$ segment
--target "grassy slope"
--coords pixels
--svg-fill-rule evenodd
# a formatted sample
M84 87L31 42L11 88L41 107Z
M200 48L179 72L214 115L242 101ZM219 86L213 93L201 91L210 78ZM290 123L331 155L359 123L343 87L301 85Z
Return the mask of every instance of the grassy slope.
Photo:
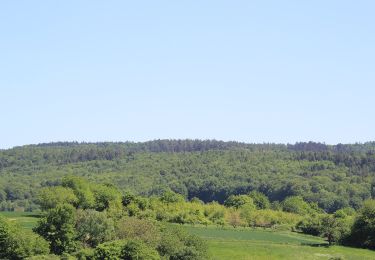
M337 257L343 259L375 259L375 252L368 250L337 246L327 247L326 243L323 239L311 236L283 231L276 232L264 230L242 230L209 228L193 227L186 228L192 233L196 234L208 240L209 250L214 260L227 259L245 260L250 259L327 259Z

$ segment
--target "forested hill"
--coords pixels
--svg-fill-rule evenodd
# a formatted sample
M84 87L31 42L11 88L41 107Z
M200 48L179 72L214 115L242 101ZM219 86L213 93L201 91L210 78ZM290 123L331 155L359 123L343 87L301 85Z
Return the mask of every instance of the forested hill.
M344 154L348 152L351 156L355 153L362 154L371 153L375 152L375 142L370 142L363 144L349 144L327 145L322 143L308 142L304 142L293 144L275 144L271 143L255 144L251 144L232 141L228 142L213 140L157 140L145 142L107 142L89 143L67 142L41 143L43 144L21 146L6 150L0 150L0 169L15 165L22 161L40 164L41 163L71 163L95 160L113 160L123 158L133 153L146 152L152 152L156 153L161 152L173 153L186 152L202 152L214 150L224 150L243 149L255 152L265 151L294 152L310 153L310 152L323 154L330 153ZM311 157L311 154L307 155Z
M286 145L270 144L249 144L237 142L228 142L212 140L157 140L145 142L108 142L92 143L62 142L48 143L33 145L29 145L18 147L12 149L0 151L0 167L8 167L14 159L21 160L49 163L67 163L97 160L111 160L123 158L132 153L147 152L166 152L170 153L189 152L201 152L213 150L247 149L253 151L258 150L286 150Z
M32 209L34 205L33 200L40 187L57 184L62 177L68 174L76 174L98 182L113 183L123 191L129 190L142 195L151 195L169 188L183 195L188 199L196 196L206 202L215 200L222 203L230 194L243 194L253 190L261 191L273 201L282 201L286 196L299 195L309 202L317 202L320 207L329 212L347 206L358 208L364 200L375 195L374 185L375 181L375 143L326 145L321 143L271 144L251 144L210 140L157 140L141 143L128 142L116 143L107 142L93 143L62 142L23 146L0 151L0 209L11 209L17 207Z

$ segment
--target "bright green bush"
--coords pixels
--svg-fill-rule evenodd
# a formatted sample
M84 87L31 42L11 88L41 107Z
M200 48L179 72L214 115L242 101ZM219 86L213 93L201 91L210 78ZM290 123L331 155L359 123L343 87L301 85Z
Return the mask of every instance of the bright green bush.
M253 200L250 196L246 195L231 195L225 200L224 205L227 207L232 207L238 209L246 205L251 207L255 208L255 206Z
M94 258L95 249L91 248L84 248L80 250L76 253L74 255L77 259L78 260L90 260Z
M73 191L71 188L69 188L58 186L54 186L56 187L46 187L41 189L38 194L37 201L37 202L40 206L42 210L47 210L55 207L59 204L68 203L73 205L77 203L79 201L78 200Z
M303 198L299 196L290 196L292 197L287 197L282 203L282 208L284 211L302 215L308 214L311 210L311 208L309 204L303 200Z
M121 256L121 253L123 248L127 242L126 240L115 240L117 241L112 241L103 243L97 246L94 252L93 260L119 260Z

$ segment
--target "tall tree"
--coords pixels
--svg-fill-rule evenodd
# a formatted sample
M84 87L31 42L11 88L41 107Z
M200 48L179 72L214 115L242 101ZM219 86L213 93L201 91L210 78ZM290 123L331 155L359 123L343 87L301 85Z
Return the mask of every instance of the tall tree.
M55 208L48 210L45 216L39 221L37 225L33 230L50 242L50 248L53 253L60 255L65 252L70 252L74 251L76 247L76 243L75 239L77 234L75 228L75 210L73 206L69 204L60 204Z

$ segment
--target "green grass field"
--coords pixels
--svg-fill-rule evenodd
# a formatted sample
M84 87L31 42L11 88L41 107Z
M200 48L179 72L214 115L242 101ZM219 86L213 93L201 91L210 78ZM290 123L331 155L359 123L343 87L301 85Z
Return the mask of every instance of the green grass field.
M375 251L338 246L328 247L326 242L320 238L291 232L285 231L256 230L246 229L223 229L211 227L207 228L199 227L186 227L190 232L204 238L208 241L209 251L214 260L229 259L243 260L258 259L307 259L361 259L375 259Z
M0 215L4 216L13 221L17 222L19 225L28 230L31 230L36 224L38 220L39 215L35 213L27 212L0 212Z
M240 260L265 259L269 260L278 259L301 259L305 260L314 259L333 259L360 260L375 259L375 251L338 246L328 247L326 242L321 238L296 233L287 231L281 231L242 229L207 227L200 227L184 226L190 232L208 240L209 250L213 260ZM0 214L18 223L26 229L31 230L38 220L38 214L33 213L13 212L0 212Z

